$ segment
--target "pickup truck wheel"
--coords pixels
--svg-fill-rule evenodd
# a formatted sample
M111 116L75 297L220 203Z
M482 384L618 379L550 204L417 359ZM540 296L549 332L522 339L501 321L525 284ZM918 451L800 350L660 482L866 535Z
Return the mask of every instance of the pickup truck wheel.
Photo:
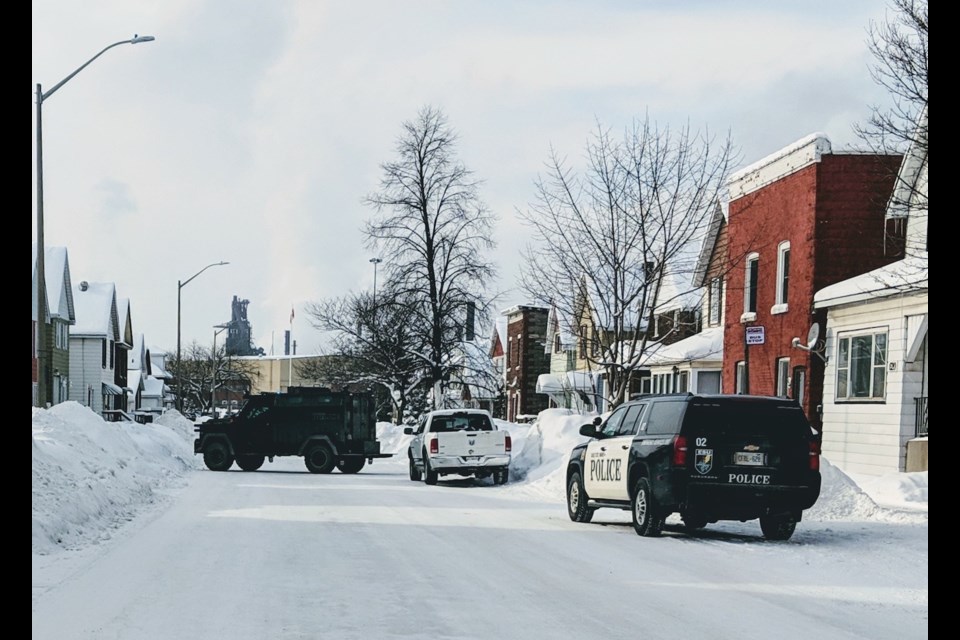
M251 455L238 455L236 458L237 465L244 471L252 472L258 470L263 464L265 460L265 456L263 455L249 454Z
M632 500L633 525L637 534L646 537L655 537L661 535L664 519L655 503L650 485L647 478L640 478L637 483Z
M204 463L210 470L217 471L226 471L231 467L234 461L225 443L218 441L209 443L205 446L203 455Z
M331 472L335 465L335 461L331 449L325 444L320 443L309 446L304 456L307 469L312 473L321 473L326 474Z
M572 521L587 523L591 521L595 509L588 508L588 497L584 489L581 475L579 471L575 471L571 476L567 489L567 497L568 515Z
M509 469L505 468L495 471L493 476L495 485L502 485L507 483L509 476Z
M762 533L767 540L786 540L790 538L794 532L796 527L796 520L792 514L781 514L773 516L761 516L759 520Z
M354 474L359 472L365 465L365 459L361 457L362 458L346 458L338 462L336 466L341 473L348 474Z
M424 451L423 458L423 464L424 466L423 479L426 485L437 485L439 475L437 471L431 469L428 457Z
M409 479L412 481L420 481L422 475L419 469L416 465L412 457L413 456L408 456L409 466Z

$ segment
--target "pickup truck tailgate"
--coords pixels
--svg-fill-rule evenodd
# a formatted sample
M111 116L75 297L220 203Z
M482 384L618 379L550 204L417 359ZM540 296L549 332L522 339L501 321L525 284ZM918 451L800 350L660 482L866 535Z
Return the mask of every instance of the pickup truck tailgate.
M499 455L505 454L505 431L457 431L455 432L444 432L436 434L438 441L438 454L446 456L476 456Z

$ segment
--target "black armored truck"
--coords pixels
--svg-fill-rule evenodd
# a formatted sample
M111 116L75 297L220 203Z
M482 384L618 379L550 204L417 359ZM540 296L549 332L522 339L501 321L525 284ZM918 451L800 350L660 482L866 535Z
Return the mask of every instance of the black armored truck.
M266 392L247 396L238 414L196 425L195 454L202 454L207 468L216 471L227 471L235 462L243 471L257 471L267 458L272 462L276 456L302 456L310 473L329 473L335 468L344 473L356 473L376 458L389 458L393 453L381 453L380 444L376 437L375 400L372 394L333 391L324 387L290 387L286 393Z

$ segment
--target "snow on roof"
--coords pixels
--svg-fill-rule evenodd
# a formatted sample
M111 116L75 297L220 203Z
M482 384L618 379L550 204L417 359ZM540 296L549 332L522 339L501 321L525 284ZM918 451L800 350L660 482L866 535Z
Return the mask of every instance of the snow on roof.
M730 199L736 199L789 175L806 166L820 161L822 155L832 153L831 143L825 133L817 132L808 135L749 165L732 174L728 180Z
M70 335L79 336L115 336L111 332L111 321L116 312L115 283L89 283L84 281L74 288L74 297L76 313L76 323Z
M573 371L558 373L545 373L538 376L535 389L535 393L558 393L566 391L594 391L594 376L591 372Z
M147 376L143 381L144 385L142 396L147 397L155 397L157 398L162 397L163 393L164 383L162 379L151 376Z
M910 292L928 291L928 261L926 253L921 256L912 256L868 272L823 288L814 294L814 308L825 308Z
M670 365L705 360L723 362L723 332L722 327L713 327L674 343L663 346L649 357L646 364L650 366Z

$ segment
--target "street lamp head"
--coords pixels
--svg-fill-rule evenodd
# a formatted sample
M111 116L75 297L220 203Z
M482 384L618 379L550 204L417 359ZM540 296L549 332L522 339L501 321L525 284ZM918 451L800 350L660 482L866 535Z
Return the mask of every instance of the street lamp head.
M381 259L377 257L372 257L374 258L370 258L369 261L370 262L376 265L377 264L378 264L383 261Z
M154 41L156 39L152 36L140 36L135 34L134 38L129 41L131 44L136 44L138 43Z

